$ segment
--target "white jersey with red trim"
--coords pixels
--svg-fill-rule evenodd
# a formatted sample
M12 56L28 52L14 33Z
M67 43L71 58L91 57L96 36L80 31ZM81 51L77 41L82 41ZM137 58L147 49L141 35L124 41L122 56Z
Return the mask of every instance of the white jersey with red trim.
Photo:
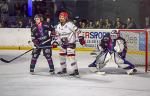
M76 37L81 36L82 36L82 34L80 30L79 30L77 26L76 26L71 22L66 22L63 26L60 22L56 27L55 29L57 36L57 42L61 43L61 40L65 39L63 38L67 39L68 42L66 43L75 43L76 41Z

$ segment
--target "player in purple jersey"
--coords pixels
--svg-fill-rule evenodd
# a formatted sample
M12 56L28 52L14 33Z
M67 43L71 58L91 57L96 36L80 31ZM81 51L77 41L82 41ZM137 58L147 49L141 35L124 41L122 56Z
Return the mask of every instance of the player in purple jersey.
M31 34L32 42L33 42L35 47L32 52L32 57L30 67L30 72L33 73L34 71L37 60L42 50L43 50L43 54L47 60L49 67L50 71L49 69L49 72L54 73L54 68L53 61L51 55L52 57L52 51L50 46L51 46L52 35L54 31L54 29L50 26L43 22L43 18L41 14L37 14L36 16L35 14L34 21L35 19L35 23L31 28ZM45 42L46 41L48 42ZM43 48L40 48L41 47Z

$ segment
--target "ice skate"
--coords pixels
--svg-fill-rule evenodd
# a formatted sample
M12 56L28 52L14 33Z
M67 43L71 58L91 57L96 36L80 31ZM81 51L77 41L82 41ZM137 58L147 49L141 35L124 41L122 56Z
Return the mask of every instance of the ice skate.
M49 73L53 75L54 73L55 75L55 70L54 69L50 69L49 72Z
M102 71L97 71L96 74L101 75L105 75L107 73Z
M63 68L62 71L57 72L58 75L67 74L67 72L66 68Z
M30 74L33 75L34 75L34 69L30 69Z
M70 74L69 75L69 76L76 77L80 77L79 74L78 69L74 70L74 72Z
M126 71L128 72L127 73L128 75L132 75L136 73L138 71L135 69L130 69Z

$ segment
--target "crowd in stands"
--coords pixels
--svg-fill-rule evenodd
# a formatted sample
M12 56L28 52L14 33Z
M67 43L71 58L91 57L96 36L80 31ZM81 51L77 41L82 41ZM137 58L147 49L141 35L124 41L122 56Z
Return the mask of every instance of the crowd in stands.
M34 22L33 17L35 16L29 17L28 18L27 10L27 4L26 2L21 4L20 3L16 3L14 7L15 13L14 11L13 16L10 16L10 14L8 8L8 3L6 2L2 2L0 5L0 28L30 28L32 26ZM137 28L135 23L133 19L135 18L127 17L126 23L121 20L121 17L116 17L116 20L110 20L110 18L104 18L106 17L95 20L83 19L79 18L71 20L80 28L87 29L119 29L135 29ZM33 15L38 14L43 14L44 17L46 22L53 26L58 23L56 18L55 19L52 17L55 17L51 15L49 10L44 10L46 11L39 9L44 5L39 5L42 3L36 3L34 7Z
M120 18L121 17L117 17L115 21L114 19L114 22L109 19L110 18L106 18L102 19L103 18L93 21L95 20L81 19L74 19L71 21L79 27L79 28L86 29L135 29L137 28L135 23L131 17L128 17L126 21L127 22L122 22ZM29 28L33 25L34 21L32 17L26 17L28 18L21 17L23 18L19 17L9 17L8 21L2 22L0 22L0 28L4 27L7 28ZM49 23L49 24L54 26L53 23L54 25L52 18L48 17L45 17L45 22Z
M103 18L96 20L95 21L86 19L80 20L78 21L74 19L73 21L79 28L88 29L94 29L92 28L97 29L136 29L137 28L135 23L133 19L130 17L127 18L126 22L123 22L120 17L116 17L116 20L112 21L108 18L104 18L103 20Z

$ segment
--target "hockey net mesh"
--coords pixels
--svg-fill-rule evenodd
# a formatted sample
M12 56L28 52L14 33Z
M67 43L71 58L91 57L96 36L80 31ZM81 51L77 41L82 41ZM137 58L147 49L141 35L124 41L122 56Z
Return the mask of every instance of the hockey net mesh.
M146 30L118 30L118 33L119 31L121 37L122 37L126 40L127 44L128 52L127 50L126 58L128 61L136 65L137 66L144 66L145 70L146 73L149 69L150 71L150 65L149 67L150 63L150 56L149 51L150 53L150 48L147 47L150 46L150 44L148 44L148 41L150 41L149 37L148 39L149 32Z

